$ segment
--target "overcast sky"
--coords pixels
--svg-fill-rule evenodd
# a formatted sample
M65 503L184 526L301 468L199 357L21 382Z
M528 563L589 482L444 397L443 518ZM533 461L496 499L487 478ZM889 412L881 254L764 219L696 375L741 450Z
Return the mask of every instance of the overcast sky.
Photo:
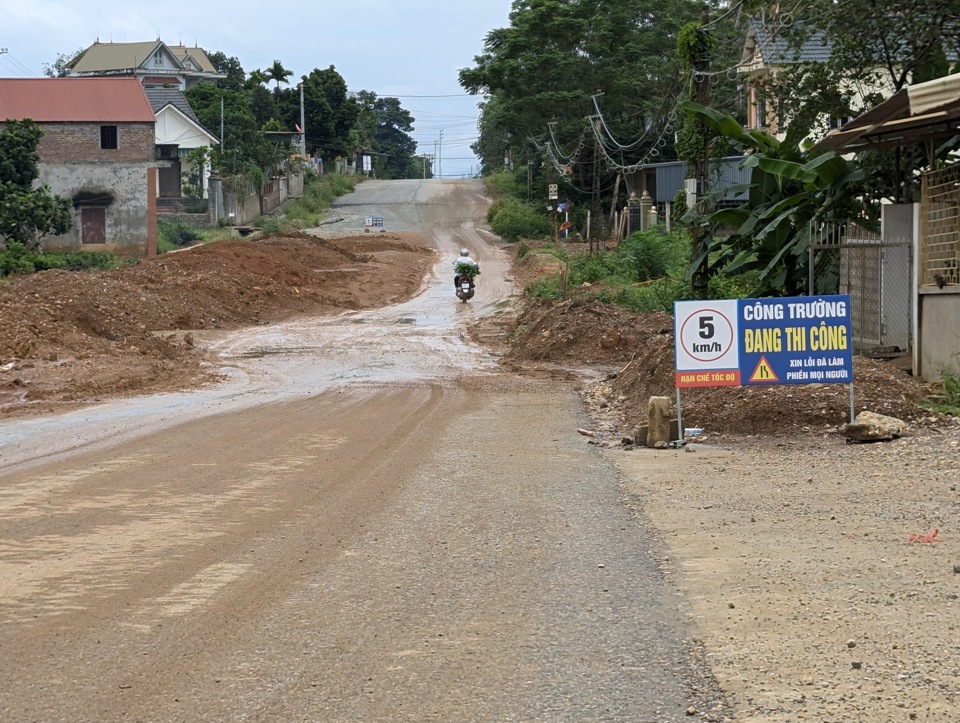
M98 40L105 42L141 42L159 39L170 45L184 44L237 57L246 72L271 66L276 58L293 73L292 83L315 68L335 67L351 91L369 90L381 96L396 96L416 120L414 133L419 153L439 153L442 177L460 177L479 166L469 147L477 137L478 98L465 95L457 82L457 70L472 66L474 57L482 52L484 36L492 29L508 26L511 0L311 0L302 3L270 2L246 0L127 0L0 0L0 50L0 77L42 77L44 64L53 64L59 54L72 54Z

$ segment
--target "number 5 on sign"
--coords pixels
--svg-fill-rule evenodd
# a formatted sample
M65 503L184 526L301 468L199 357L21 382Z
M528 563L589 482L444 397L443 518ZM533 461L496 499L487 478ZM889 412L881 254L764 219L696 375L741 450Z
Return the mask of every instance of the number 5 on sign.
M699 382L698 386L709 381L716 383L714 372L739 370L739 357L737 300L714 300L710 301L683 301L675 303L675 348L677 377L692 386L692 382Z

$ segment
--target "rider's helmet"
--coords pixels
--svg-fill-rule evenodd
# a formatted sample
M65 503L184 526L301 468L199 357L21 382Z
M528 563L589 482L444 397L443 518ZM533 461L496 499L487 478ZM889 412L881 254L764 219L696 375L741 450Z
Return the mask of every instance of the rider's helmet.
M468 257L469 253L468 249L464 248L463 247L460 251L460 256L463 257Z

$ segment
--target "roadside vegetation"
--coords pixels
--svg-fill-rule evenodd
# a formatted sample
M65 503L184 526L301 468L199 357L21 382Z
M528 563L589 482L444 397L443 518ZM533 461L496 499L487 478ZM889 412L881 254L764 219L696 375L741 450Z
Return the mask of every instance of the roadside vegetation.
M6 240L6 250L0 251L0 279L18 275L31 274L36 272L53 269L73 271L110 270L123 265L124 261L115 254L104 252L81 252L45 253L28 249L24 243L18 241Z
M307 173L303 197L290 200L284 205L281 214L262 216L251 224L267 233L273 233L315 227L321 223L325 214L336 198L352 192L361 178L335 173L319 176ZM159 220L158 225L158 238L157 249L160 254L202 243L236 237L236 232L225 226L209 229L199 229L177 221Z
M573 297L586 298L623 307L637 313L660 311L672 313L674 301L691 298L687 274L690 263L690 240L686 231L667 233L662 227L632 234L612 249L590 253L586 243L555 244L549 241L533 249L528 242L520 242L517 255L519 260L531 254L548 255L557 258L562 266L558 273L532 281L525 291L531 299L561 300ZM753 277L736 278L711 278L709 291L712 298L735 298L745 295Z
M940 394L930 399L925 405L929 409L935 412L960 417L960 374L948 368L942 368L940 374L942 389Z
M546 239L551 236L552 226L544 203L538 207L522 199L523 189L512 173L504 169L490 174L484 179L487 192L493 200L487 212L486 218L495 234L509 242L516 242L522 239Z

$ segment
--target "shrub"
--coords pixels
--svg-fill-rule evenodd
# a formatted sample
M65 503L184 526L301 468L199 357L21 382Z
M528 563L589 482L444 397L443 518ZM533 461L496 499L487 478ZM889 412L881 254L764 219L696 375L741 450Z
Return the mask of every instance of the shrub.
M0 277L8 276L18 274L29 274L35 271L33 260L38 254L26 251L26 246L21 242L6 240L6 250L0 253Z
M7 250L0 253L0 277L18 274L28 274L45 270L60 269L71 271L108 270L117 268L121 262L115 254L104 252L84 252L40 253L27 250L24 244L7 240Z
M162 243L168 244L175 248L181 248L189 246L203 238L201 234L198 230L179 221L173 221L161 219L157 221L158 251Z
M492 173L484 177L484 182L487 192L496 200L507 197L520 198L524 192L522 185L517 181L515 175L511 172L507 170L501 170Z
M554 277L537 279L531 282L526 288L527 295L536 300L558 300L562 297L561 290L560 276Z
M522 238L529 238L536 239L549 237L552 231L550 222L538 209L512 198L503 198L493 218L489 219L492 230L499 236L509 242L515 242Z
M106 252L68 252L59 254L42 254L34 262L37 270L50 269L64 269L72 271L109 270L117 268L121 262L115 254Z

